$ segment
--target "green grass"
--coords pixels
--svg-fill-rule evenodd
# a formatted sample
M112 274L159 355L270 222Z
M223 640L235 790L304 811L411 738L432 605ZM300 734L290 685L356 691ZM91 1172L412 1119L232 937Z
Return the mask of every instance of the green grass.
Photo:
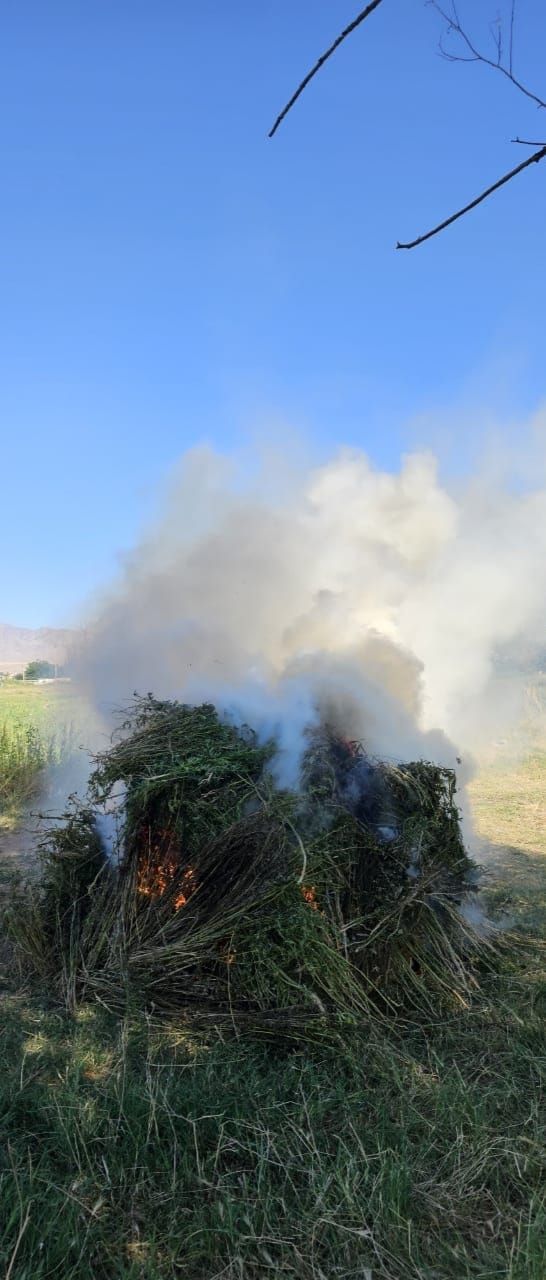
M54 722L69 723L79 721L81 714L82 699L75 687L69 684L39 685L32 682L8 680L0 684L0 723L8 723L30 724L38 728L50 728Z
M80 694L69 685L41 686L26 682L8 681L0 685L0 831L13 827L31 801L38 795L42 776L47 766L63 761L85 736L90 717Z
M31 724L20 724L16 722L0 724L0 818L5 824L12 823L39 792L41 780L47 767L60 763L70 755L72 748L72 736L69 730L50 731L38 729Z
M26 997L7 997L0 1009L3 1038L0 1189L4 1225L0 1256L8 1274L27 1280L59 1274L65 1280L110 1277L310 1277L382 1276L395 1280L506 1276L513 1280L543 1280L546 1237L544 1117L539 1114L539 1089L544 1077L544 982L511 977L480 1010L387 1047L357 1037L335 1054L280 1053L248 1041L197 1047L178 1032L126 1021L117 1024L86 1008L71 1022Z
M474 1005L447 1020L388 1034L354 1033L334 1048L281 1050L255 1039L197 1042L174 1024L157 1025L135 1017L115 1021L99 1008L82 1008L70 1019L41 993L19 989L8 951L0 975L0 1272L13 1280L176 1280L255 1280L278 1277L333 1280L544 1280L546 1248L546 1116L543 1104L546 1063L546 962L538 944L507 955L500 973L488 977ZM546 776L546 762L538 755L516 769L484 773L474 785L474 805L481 834L497 843L490 857L489 896L517 922L543 933L546 920L546 868L537 818Z

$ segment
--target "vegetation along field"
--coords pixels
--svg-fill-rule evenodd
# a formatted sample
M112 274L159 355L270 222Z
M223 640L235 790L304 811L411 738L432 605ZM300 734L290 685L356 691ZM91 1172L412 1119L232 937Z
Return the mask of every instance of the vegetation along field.
M68 758L72 752L88 739L90 716L83 699L70 683L46 684L10 680L0 683L0 831L12 830L33 801L37 799L45 769Z
M543 1090L546 1065L546 958L541 941L546 920L545 755L538 751L525 760L492 764L473 782L472 798L478 829L484 841L485 883L489 904L511 927L501 959L482 975L481 990L442 1019L430 1015L354 1026L329 1044L302 1039L278 1046L262 1036L200 1034L128 1008L116 1018L99 1003L81 1005L69 1016L45 985L22 979L6 941L1 954L0 1269L11 1280L111 1280L301 1277L305 1280L493 1280L544 1280L546 1252L546 1121ZM64 723L73 721L70 687L16 688L0 687L0 784L4 786L4 837L31 788L32 770L61 748L50 712L66 699ZM14 741L29 730L26 767L14 772Z

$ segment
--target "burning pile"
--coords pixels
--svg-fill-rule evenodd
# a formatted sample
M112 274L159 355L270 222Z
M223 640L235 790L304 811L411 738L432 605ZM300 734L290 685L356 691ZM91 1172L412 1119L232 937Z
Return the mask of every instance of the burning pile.
M190 707L149 698L137 700L114 746L96 759L85 807L77 808L46 842L42 880L37 890L16 905L11 914L11 929L30 965L48 975L69 1002L92 997L120 1010L130 1001L154 1010L191 1016L198 1021L290 1030L363 1017L373 1010L403 1015L414 1009L463 1001L472 985L479 944L458 908L469 887L472 866L462 845L453 772L426 762L394 765L370 761L360 744L345 742L325 728L310 735L298 793L279 788L273 777L274 742L262 746L249 729L233 727L209 705ZM121 783L124 789L124 823L116 854L109 857L100 840L98 816Z

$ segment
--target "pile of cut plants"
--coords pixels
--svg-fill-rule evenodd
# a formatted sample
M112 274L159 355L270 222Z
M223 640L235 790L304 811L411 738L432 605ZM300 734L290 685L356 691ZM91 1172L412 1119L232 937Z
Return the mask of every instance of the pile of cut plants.
M20 963L70 1007L92 999L119 1013L131 1008L186 1019L193 1025L248 1029L276 1036L313 1035L378 1016L405 1018L467 1003L488 945L474 933L463 906L473 892L474 867L463 846L453 771L423 760L395 765L371 759L362 744L345 740L326 725L309 733L298 790L283 788L275 778L276 742L263 743L250 728L235 726L211 705L191 706L149 697L135 699L110 748L95 759L88 791L42 841L40 876L33 886L20 886L7 919ZM123 818L113 849L103 840L105 810L122 794Z

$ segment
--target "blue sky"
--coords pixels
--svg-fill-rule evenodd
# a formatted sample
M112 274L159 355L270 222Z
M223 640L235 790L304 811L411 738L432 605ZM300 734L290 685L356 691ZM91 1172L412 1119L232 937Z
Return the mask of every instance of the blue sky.
M182 450L204 440L226 450L277 422L305 432L317 457L344 443L365 448L380 465L395 466L400 452L417 444L441 444L452 467L468 465L478 424L496 418L510 432L545 398L544 249L546 166L537 166L446 233L410 254L395 253L394 242L424 230L524 157L512 136L544 137L540 113L499 76L480 67L448 64L437 56L438 21L421 0L388 0L340 50L307 91L272 142L265 137L276 113L315 57L359 7L355 0L197 0L6 0L0 56L0 145L3 195L0 204L0 341L1 505L0 619L28 626L74 621L81 600L109 576L153 506L157 489ZM546 5L529 0L518 25L517 66L543 92ZM460 1L486 41L490 0Z

